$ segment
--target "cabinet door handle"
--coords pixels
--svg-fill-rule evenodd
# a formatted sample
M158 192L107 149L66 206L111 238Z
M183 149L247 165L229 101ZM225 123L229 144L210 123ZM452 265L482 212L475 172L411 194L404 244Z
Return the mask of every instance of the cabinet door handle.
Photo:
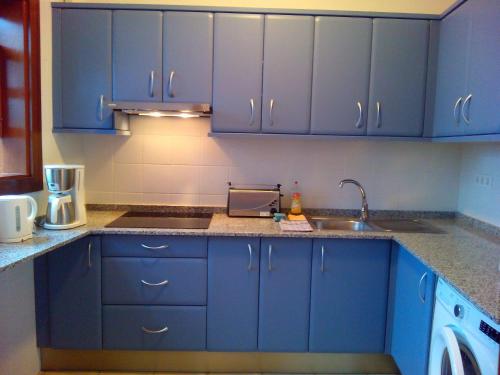
M143 326L144 327L141 327L143 332L149 334L159 334L164 333L168 331L168 326L165 326L164 328L157 330L152 330L148 329Z
M462 117L466 124L469 125L470 123L470 119L468 116L469 113L467 113L467 117L465 111L469 112L470 108L470 101L472 97L472 94L470 94L464 99L463 103L462 108L461 114L462 112Z
M270 244L268 248L268 271L271 272L272 270L272 245Z
M380 128L382 126L381 121L381 103L377 101L376 104L376 124L377 128Z
M358 101L356 105L357 105L358 111L358 119L355 125L356 128L361 128L362 126L362 107L361 102Z
M150 73L149 78L149 95L150 97L154 97L154 81L155 73L153 69Z
M88 248L88 260L87 258L88 262L88 268L91 268L92 266L91 254L92 252L92 241L89 241Z
M463 98L461 97L459 97L456 102L454 106L453 112L453 116L455 120L455 121L458 125L460 122L460 108Z
M254 109L255 111L254 104L254 100L252 97L250 100L250 111L251 109L250 115L249 126L252 126L254 122Z
M253 262L253 254L252 247L249 243L248 246L249 256L248 271L250 271L252 270Z
M269 105L269 125L272 126L274 125L273 114L275 100L273 99L271 99Z
M141 280L141 283L147 286L163 286L168 284L170 282L167 280L165 280L158 283L150 283L144 280Z
M321 261L320 270L323 274L324 270L324 261L325 249L323 245L321 247Z
M142 247L146 249L153 250L159 250L168 248L168 245L152 246L147 245L145 244L141 244Z
M168 86L167 95L172 98L174 97L173 88L173 81L175 73L175 71L171 69L168 81Z
M101 94L99 97L98 112L98 119L101 123L103 120L104 102L104 95Z
M427 278L428 273L426 272L423 273L419 281L418 288L418 294L419 298L423 305L426 301L425 299L425 295L422 295L422 290L421 292L423 280Z

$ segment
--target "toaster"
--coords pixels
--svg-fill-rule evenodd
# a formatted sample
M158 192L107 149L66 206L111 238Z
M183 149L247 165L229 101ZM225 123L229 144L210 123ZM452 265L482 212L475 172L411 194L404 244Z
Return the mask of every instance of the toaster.
M280 212L281 204L280 184L274 185L259 185L244 187L239 187L233 186L229 183L227 207L227 215L231 217L273 217L274 213Z

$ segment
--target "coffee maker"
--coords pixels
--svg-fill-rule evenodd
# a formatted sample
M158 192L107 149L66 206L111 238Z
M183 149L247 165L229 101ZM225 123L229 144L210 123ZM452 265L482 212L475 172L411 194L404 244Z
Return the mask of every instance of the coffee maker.
M85 203L84 174L84 165L45 165L44 172L49 193L46 217L43 227L47 229L68 229L83 225L87 222Z

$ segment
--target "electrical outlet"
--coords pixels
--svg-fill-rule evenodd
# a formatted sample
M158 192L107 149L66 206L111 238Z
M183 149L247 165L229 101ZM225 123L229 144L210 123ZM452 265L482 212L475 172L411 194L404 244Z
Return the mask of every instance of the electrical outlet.
M492 184L492 176L484 174L479 174L475 176L475 184L482 187L487 188L491 188Z

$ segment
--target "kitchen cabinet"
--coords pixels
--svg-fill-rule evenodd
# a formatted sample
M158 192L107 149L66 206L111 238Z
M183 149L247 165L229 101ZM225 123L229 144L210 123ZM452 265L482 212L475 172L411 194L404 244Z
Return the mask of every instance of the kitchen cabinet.
M227 238L217 237L209 239L208 252L208 295L207 318L207 349L214 351L241 351L252 352L257 351L257 343L259 296L259 268L260 238Z
M281 15L265 15L264 49L262 107L262 132L267 133L290 133L305 134L310 132L310 119L311 85L314 29L314 18L309 16Z
M53 93L54 129L112 129L112 112L107 108L107 104L111 99L112 89L112 60L111 56L112 32L112 10L84 9L53 9Z
M48 255L48 294L49 306L50 346L54 348L69 349L100 349L102 344L101 311L101 262L100 237L91 236L67 245Z
M407 136L420 137L423 132L425 95L427 70L429 30L429 22L424 20L380 19L374 19L373 28L368 119L368 128L367 134L373 136Z
M136 101L140 102L153 101L162 101L162 28L163 12L157 11L115 10L113 14L113 29L112 33L113 55L113 101Z
M385 348L386 323L390 260L390 242L383 240L320 239L314 240L312 266L310 328L309 351L314 352L373 353L383 353Z
M261 132L262 61L263 57L264 21L264 15L247 14L217 13L214 18L214 54L213 81L213 105L212 128L213 132Z
M368 93L370 74L370 62L372 31L372 20L367 18L333 17L321 17L315 17L313 72L311 114L311 134L366 135L366 120L368 101Z
M163 102L212 103L213 41L213 14L200 12L174 12L166 11L163 17L163 75L164 79L163 92Z
M259 351L286 352L308 352L310 294L312 241L308 239L288 238L262 238L261 243L260 275L259 316L258 339Z
M427 374L427 369L430 339L434 299L435 276L433 272L401 246L397 245L393 247L392 266L393 270L392 287L392 323L390 351L402 374Z

